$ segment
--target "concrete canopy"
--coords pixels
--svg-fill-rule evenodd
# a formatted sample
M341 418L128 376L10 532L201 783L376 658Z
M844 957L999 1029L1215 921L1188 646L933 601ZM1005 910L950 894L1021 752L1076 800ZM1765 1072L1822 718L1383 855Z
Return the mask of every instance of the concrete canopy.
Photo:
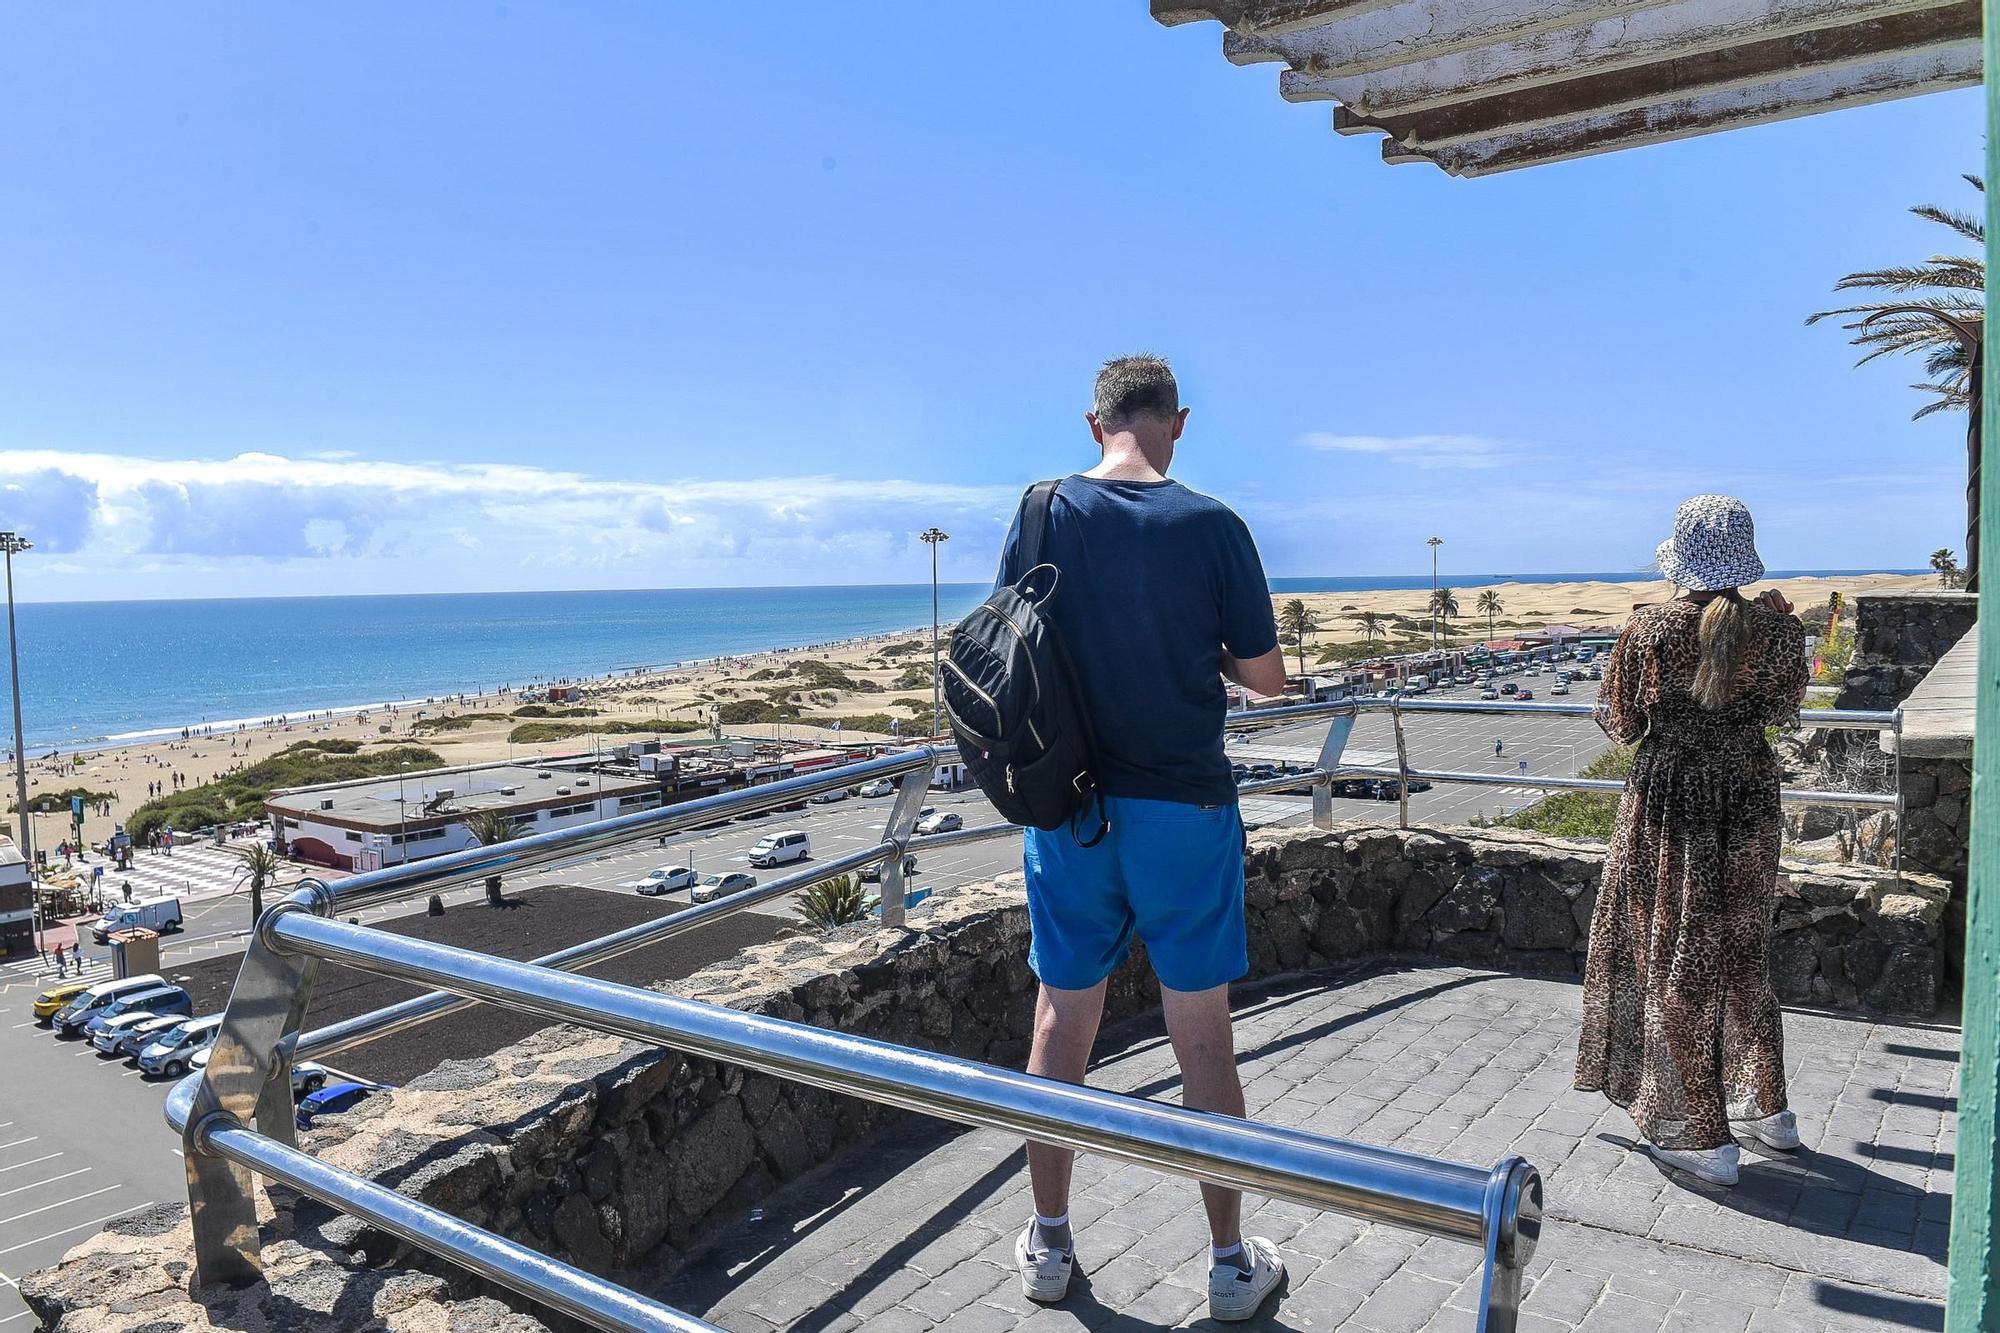
M1291 101L1335 101L1334 128L1342 134L1380 134L1386 162L1430 162L1453 175L1476 176L1980 83L1982 73L1980 4L1975 0L1207 0L1151 0L1153 17L1168 25L1212 19L1225 25L1224 55L1234 63L1281 62L1280 94Z

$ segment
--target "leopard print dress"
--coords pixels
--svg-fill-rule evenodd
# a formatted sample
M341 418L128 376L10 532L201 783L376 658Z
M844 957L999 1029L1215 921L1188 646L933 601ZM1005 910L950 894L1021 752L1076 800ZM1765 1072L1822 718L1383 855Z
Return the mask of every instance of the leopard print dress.
M1761 603L1748 603L1752 628L1743 689L1723 710L1704 710L1693 697L1702 604L1679 599L1636 612L1611 652L1596 710L1599 723L1615 741L1640 744L1623 796L1591 925L1583 994L1583 1026L1575 1083L1626 1108L1645 1137L1661 1147L1701 1151L1731 1142L1729 1120L1762 1117L1786 1108L1781 1020L1767 965L1781 833L1780 768L1764 730L1795 715L1808 679L1802 623Z

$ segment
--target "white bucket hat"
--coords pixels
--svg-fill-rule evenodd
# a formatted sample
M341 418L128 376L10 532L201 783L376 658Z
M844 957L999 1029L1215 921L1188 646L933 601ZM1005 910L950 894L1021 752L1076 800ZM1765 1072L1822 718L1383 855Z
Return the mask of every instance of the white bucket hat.
M1766 569L1755 548L1754 525L1751 514L1741 500L1719 495L1700 495L1687 500L1677 510L1672 537L1658 545L1656 556L1662 573L1677 586L1696 591L1723 591L1753 583L1762 577Z

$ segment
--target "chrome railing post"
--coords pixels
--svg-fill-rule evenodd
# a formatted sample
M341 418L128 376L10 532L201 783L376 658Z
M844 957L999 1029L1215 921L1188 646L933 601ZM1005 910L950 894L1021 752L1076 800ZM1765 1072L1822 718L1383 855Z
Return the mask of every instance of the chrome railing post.
M936 767L934 753L931 761L922 768L909 771L899 778L882 839L895 845L895 853L882 864L880 904L880 919L883 927L900 929L905 925L906 902L904 862L917 818L930 789L930 784Z
M204 1137L214 1126L253 1127L263 1136L295 1149L296 1137L290 1078L292 1050L301 1031L319 960L311 954L282 954L271 945L270 927L281 916L331 902L324 885L310 880L299 892L267 910L253 930L214 1045L183 1132L183 1151L199 1283L236 1283L260 1278L263 1269L251 1171L209 1150Z
M1331 829L1333 822L1332 792L1333 772L1339 768L1346 744L1354 725L1357 710L1351 709L1331 717L1315 766L1315 773L1312 784L1312 823L1318 829Z
M1485 1200L1484 1268L1482 1276L1477 1333L1517 1333L1522 1271L1539 1238L1542 1204L1542 1184L1538 1171L1518 1155L1498 1163L1489 1179Z

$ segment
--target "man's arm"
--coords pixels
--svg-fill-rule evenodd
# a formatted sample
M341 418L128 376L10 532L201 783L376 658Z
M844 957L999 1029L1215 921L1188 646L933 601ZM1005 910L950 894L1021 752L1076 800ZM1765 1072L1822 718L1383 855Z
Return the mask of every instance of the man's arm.
M1256 695L1266 697L1274 697L1282 694L1285 686L1285 666L1282 645L1257 657L1245 660L1237 658L1225 651L1223 655L1222 670L1225 677Z

